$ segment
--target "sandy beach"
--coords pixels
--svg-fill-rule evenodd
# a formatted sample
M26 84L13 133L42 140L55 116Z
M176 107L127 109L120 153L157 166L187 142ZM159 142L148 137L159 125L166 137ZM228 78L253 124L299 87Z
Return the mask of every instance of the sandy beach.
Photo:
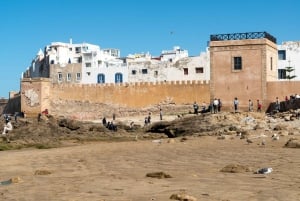
M183 192L199 200L227 201L258 200L300 200L300 149L284 148L284 144L288 140L288 136L282 138L278 141L272 141L270 137L266 138L266 146L261 146L259 140L249 144L233 135L230 139L220 140L214 136L196 137L192 136L183 141L178 138L171 140L165 139L159 140L142 140L126 142L92 142L79 145L44 150L32 149L15 150L0 152L1 164L0 181L18 177L20 180L15 183L0 186L0 200L58 200L73 201L77 200L118 201L146 201L151 200L164 201L169 199L172 194ZM220 172L221 169L230 164L239 164L249 167L253 171L237 173ZM146 177L146 173L163 171L173 178L156 178ZM265 175L252 173L257 169L263 167L273 167L273 172Z

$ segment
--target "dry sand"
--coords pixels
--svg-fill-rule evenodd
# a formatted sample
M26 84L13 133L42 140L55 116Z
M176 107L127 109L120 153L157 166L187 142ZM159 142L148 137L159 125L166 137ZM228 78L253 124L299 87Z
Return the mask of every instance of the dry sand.
M0 182L13 178L18 177L23 181L0 186L0 200L16 200L20 201L37 200L53 200L80 201L84 200L101 201L146 201L150 200L167 201L172 194L184 191L198 200L263 201L272 201L276 200L289 201L300 200L300 149L282 148L289 137L283 137L278 141L272 141L270 137L266 138L266 147L258 145L262 139L255 139L251 145L236 137L232 139L220 140L215 137L190 137L182 143L179 138L172 143L168 143L166 138L160 143L150 140L144 141L140 140L129 142L96 142L54 149L39 150L35 149L28 149L0 152ZM267 175L255 174L251 172L233 173L219 172L222 168L230 164L240 164L250 167L254 170L263 167L273 167L273 172ZM173 177L161 179L146 177L146 173L162 171Z

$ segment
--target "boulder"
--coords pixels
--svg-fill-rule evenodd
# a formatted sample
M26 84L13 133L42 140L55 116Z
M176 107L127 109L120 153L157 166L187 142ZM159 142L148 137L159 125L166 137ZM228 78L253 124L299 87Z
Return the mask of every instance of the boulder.
M285 147L290 148L300 148L300 140L299 140L296 138L292 138L290 139L286 142Z

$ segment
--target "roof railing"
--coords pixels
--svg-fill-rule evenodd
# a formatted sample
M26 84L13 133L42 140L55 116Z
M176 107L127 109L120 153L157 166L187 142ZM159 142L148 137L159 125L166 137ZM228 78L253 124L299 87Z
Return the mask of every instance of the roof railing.
M266 32L247 32L245 33L240 33L222 34L216 34L210 35L210 41L219 41L234 40L238 40L255 39L260 39L265 38L275 43L276 45L276 38L270 34Z

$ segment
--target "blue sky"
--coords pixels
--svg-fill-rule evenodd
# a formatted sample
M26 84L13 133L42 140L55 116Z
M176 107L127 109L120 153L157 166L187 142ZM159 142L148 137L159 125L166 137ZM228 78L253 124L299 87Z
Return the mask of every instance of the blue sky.
M191 56L199 55L201 51L205 51L211 34L228 33L236 33L266 31L276 37L278 45L283 41L300 41L300 0L294 0L264 0L239 1L235 0L186 0L182 1L164 0L139 1L135 0L116 0L112 1L92 0L79 1L69 0L1 0L0 5L0 40L1 44L0 65L1 70L0 79L0 97L8 98L9 91L19 91L21 74L28 67L40 48L42 49L52 42L68 42L71 37L74 43L80 43L85 42L98 45L102 48L119 48L123 57L131 53L149 52L155 56L159 55L161 51L171 49L176 45L188 50Z

